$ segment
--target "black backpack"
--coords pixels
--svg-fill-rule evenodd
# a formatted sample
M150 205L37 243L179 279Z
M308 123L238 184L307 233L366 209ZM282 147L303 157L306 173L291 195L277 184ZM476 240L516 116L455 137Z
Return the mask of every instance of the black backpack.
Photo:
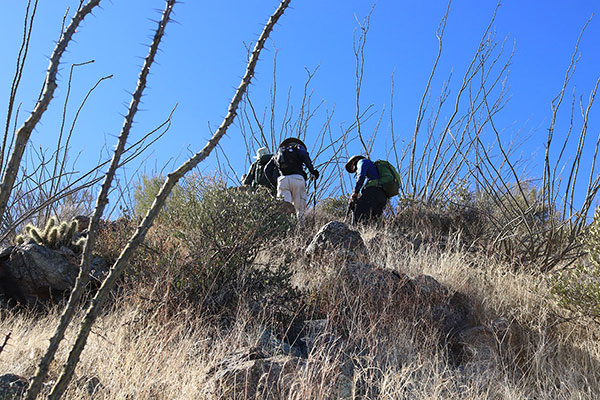
M254 184L271 188L273 187L273 185L268 178L265 173L265 167L267 163L271 160L272 156L271 154L267 154L262 156L258 161L258 163L254 172Z
M293 173L298 170L298 166L302 165L302 162L298 153L298 147L294 145L290 146L284 146L279 148L275 156L274 155L274 160L278 168L283 175L288 175Z

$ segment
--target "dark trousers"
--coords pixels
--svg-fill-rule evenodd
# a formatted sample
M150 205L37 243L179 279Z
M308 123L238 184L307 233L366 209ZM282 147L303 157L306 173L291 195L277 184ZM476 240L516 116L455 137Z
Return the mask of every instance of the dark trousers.
M379 218L382 214L387 202L387 197L383 189L376 187L370 187L363 190L361 195L358 199L355 206L353 216L354 222L367 222Z

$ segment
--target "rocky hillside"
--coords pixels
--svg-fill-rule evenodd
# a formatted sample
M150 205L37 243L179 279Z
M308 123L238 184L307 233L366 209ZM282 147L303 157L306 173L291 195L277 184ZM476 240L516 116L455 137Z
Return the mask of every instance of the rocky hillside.
M235 267L229 263L234 253L221 260L219 272L198 274L200 262L191 245L184 249L169 242L170 252L142 251L115 295L113 304L94 330L69 391L69 398L309 399L440 398L594 398L599 389L598 346L593 328L558 319L553 303L543 294L544 280L526 273L507 273L507 266L493 257L460 246L460 240L440 242L416 241L388 225L352 227L323 215L311 214L301 227L290 226L289 231L240 253L249 244L236 237ZM5 249L0 258L3 306L0 332L6 339L0 355L1 398L14 398L24 391L56 323L58 310L50 305L60 301L72 286L77 270L72 253L63 248L52 249L30 242ZM196 267L193 279L165 263L165 256L177 257L184 268ZM148 248L166 243L159 224L147 243ZM54 380L68 349L68 343L50 371ZM115 242L124 226L110 226L105 235ZM96 260L99 266L110 262L109 243L104 243L105 258ZM180 231L181 239L193 243L189 232ZM157 272L161 261L170 271ZM143 271L140 263L154 262ZM33 307L33 313L24 311L23 306Z

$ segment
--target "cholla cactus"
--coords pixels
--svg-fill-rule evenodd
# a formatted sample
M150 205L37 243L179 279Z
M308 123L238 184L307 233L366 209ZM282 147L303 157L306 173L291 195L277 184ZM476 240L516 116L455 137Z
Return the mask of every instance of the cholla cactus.
M86 239L85 237L74 238L74 235L78 228L78 221L75 219L69 222L63 222L57 226L57 221L55 217L50 217L43 231L30 224L25 227L26 234L36 243L43 246L54 249L57 249L63 246L70 248L76 252L80 252ZM16 240L17 245L25 243L26 239L24 235L19 235Z

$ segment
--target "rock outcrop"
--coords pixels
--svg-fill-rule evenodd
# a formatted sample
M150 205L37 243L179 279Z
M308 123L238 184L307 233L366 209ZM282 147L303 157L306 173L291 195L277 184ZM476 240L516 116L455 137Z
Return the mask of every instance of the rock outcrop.
M315 236L305 251L306 256L313 259L318 259L323 257L329 259L336 259L354 261L368 262L368 251L362 238L359 232L350 229L345 223L337 221L332 221L323 226Z
M74 254L72 250L65 247L55 250L31 242L24 244L7 248L0 253L0 297L9 303L13 302L24 305L31 306L41 303L62 300L73 287L79 271L79 257ZM100 281L107 272L108 268L102 259L97 257L92 262L91 278Z
M9 373L0 376L0 400L7 400L20 399L27 389L29 385L29 383L27 379L18 375Z
M259 346L243 348L225 357L210 368L206 375L206 380L201 386L206 388L203 397L227 400L257 399L274 400L290 398L316 398L312 392L300 395L299 391L319 385L305 385L306 381L314 379L320 381L325 377L333 381L334 385L328 385L327 393L320 392L317 398L336 400L355 398L356 386L353 381L352 370L337 366L333 367L318 360L311 360L289 355L271 355Z

